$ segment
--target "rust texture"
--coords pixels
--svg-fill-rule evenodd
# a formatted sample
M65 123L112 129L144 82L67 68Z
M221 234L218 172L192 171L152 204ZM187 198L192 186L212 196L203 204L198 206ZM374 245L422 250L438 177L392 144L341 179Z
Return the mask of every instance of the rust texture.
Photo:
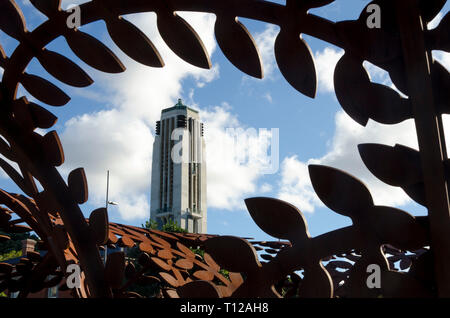
M332 167L310 164L309 171L315 193L330 210L352 220L353 225L311 238L304 216L298 208L280 200L269 198L248 198L245 203L253 220L263 231L281 240L277 242L255 242L239 237L168 233L109 223L106 209L98 208L86 220L78 206L88 201L88 186L83 168L73 170L65 181L56 168L64 163L64 152L56 130L42 136L36 132L37 128L50 129L58 120L49 109L69 104L70 97L53 83L25 71L33 57L58 81L76 87L87 87L94 82L78 65L62 55L45 48L56 38L62 36L76 56L95 69L108 73L124 72L125 68L117 56L101 42L85 32L67 27L66 21L70 13L60 9L60 0L30 0L35 8L47 16L47 20L31 32L27 30L25 18L15 0L0 0L0 29L20 43L8 57L0 45L0 66L4 71L0 84L0 152L0 167L24 193L14 194L0 189L0 228L7 233L34 231L42 240L39 245L47 254L28 253L15 266L0 262L0 290L20 291L20 298L46 287L59 285L64 290L68 264L78 263L82 270L82 286L72 291L73 297L142 297L130 288L134 285L159 285L163 297L450 297L450 216L448 192L448 160L441 116L450 112L450 86L448 70L431 56L431 50L450 51L448 12L435 29L428 30L427 25L441 10L447 0L377 0L370 2L381 7L381 28L368 28L367 23L370 14L365 8L357 20L332 22L309 13L309 9L330 4L335 0L287 0L285 5L259 0L92 0L81 5L82 26L103 19L112 39L123 52L138 62L151 67L164 67L163 59L149 38L122 16L130 13L156 12L158 31L171 50L188 63L203 68L211 68L209 55L196 31L175 11L194 11L216 14L215 36L220 48L229 61L241 71L256 78L262 78L264 73L257 46L250 33L237 18L247 18L278 25L280 29L274 48L277 64L286 81L302 94L314 98L317 91L317 79L313 56L302 34L307 34L345 50L334 71L334 86L337 99L347 114L364 127L370 119L388 125L411 119L415 120L419 151L400 145L362 144L357 148L367 168L384 183L402 188L415 202L427 208L427 216L416 217L398 208L375 205L367 187L355 177ZM392 88L371 81L363 61L369 62L387 71L400 94ZM375 263L381 270L381 288L367 288L367 267ZM105 263L100 250L122 247L138 250L139 257L131 260L122 252L109 253ZM16 95L20 84L45 107ZM196 255L190 248L204 250L203 256ZM0 241L9 240L8 236L0 236Z

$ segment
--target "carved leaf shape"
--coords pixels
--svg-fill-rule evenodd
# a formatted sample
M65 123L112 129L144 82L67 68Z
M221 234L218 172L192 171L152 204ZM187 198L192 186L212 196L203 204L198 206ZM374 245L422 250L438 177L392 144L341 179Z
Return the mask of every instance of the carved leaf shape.
M176 287L180 286L180 285L177 279L173 277L173 276L169 274L164 272L160 272L159 275L169 284L174 287Z
M158 51L150 40L141 30L131 23L121 17L111 19L107 19L106 23L108 31L112 39L121 50L133 59L145 65L153 67L163 67L164 63Z
M305 276L303 280L300 288L299 295L302 298L329 298L333 297L333 283L331 278L329 274L320 262L319 264L305 270Z
M143 252L139 257L138 262L141 266L146 267L148 267L152 265L153 264L149 256L146 252Z
M26 32L25 19L22 12L17 4L12 0L4 0L0 2L0 29L10 36L18 40L22 37L22 35Z
M89 217L89 227L95 235L97 245L104 245L108 242L109 236L109 232L108 213L106 208L99 208L94 210Z
M249 272L253 271L261 266L258 260L257 254L250 243L240 238L232 236L222 236L220 237L210 238L205 243L205 249L214 259L219 266L233 272Z
M67 58L62 55L55 52L49 50L43 49L37 57L39 61L46 71L60 81L69 85L76 87L85 87L91 85L93 81L79 66Z
M68 96L61 90L50 82L42 78L37 76L24 73L21 77L20 81L27 91L36 98L41 101L49 105L56 106L62 106L66 104L70 101L70 97Z
M34 7L47 16L49 16L53 13L60 9L60 6L61 0L30 0Z
M446 0L420 0L419 3L419 7L423 21L429 22L433 20L438 14L442 9L446 2Z
M164 261L156 257L152 257L151 260L157 265L163 269L167 271L170 271L172 268L172 266L168 264Z
M192 269L193 265L193 264L192 260L183 259L179 259L174 265L182 269L186 269L187 270Z
M174 12L160 11L157 14L157 27L164 41L174 53L187 62L198 67L207 69L211 68L211 64L208 53L200 38L193 28L182 18Z
M174 257L171 251L166 249L162 249L164 250L160 250L157 255L160 258L170 260Z
M402 210L395 208L383 206L374 206L368 214L370 221L370 223L382 244L387 243L394 245L394 246L403 250L415 250L425 245L427 241L426 233L422 226L417 222L413 216Z
M280 32L277 37L275 43L275 55L277 63L281 72L291 86L303 94L314 99L316 93L317 83L316 71L313 56L309 47L305 41L294 31L291 31L282 27Z
M381 281L380 283L381 287L383 296L389 298L399 297L404 298L428 298L432 297L432 292L428 289L422 283L406 273L397 272L389 271L381 271Z
M400 186L402 187L412 185L423 181L423 177L422 172L420 156L419 152L411 148L401 145L397 145L393 147L379 144L360 144L358 147L362 160L371 173L374 174L377 178L386 183L393 186Z
M123 252L116 252L108 255L105 267L105 279L113 289L117 289L121 287L124 278L125 270L125 256Z
M125 278L127 279L131 279L136 273L136 269L133 263L130 262L126 265L125 270Z
M22 97L22 98L18 99L13 102L13 107L14 118L19 125L25 130L30 131L35 129L35 125L31 114L30 109L28 106L28 102L26 98Z
M140 250L149 254L155 254L155 251L151 245L147 243L142 242L142 243L139 244L139 248Z
M51 128L57 121L58 118L52 113L46 109L34 103L30 102L28 102L28 104L31 114L33 120L36 127L40 128L45 129Z
M360 93L365 93L365 101L363 101L363 106L367 112L368 117L382 124L396 124L413 117L412 107L409 99L402 98L398 92L387 86L375 83L371 83L366 90Z
M360 124L364 126L367 124L369 118L364 108L364 103L366 99L366 88L370 83L370 79L369 75L363 66L361 62L353 58L349 54L344 54L338 62L335 69L334 76L334 84L336 96L344 111L353 119Z
M65 229L63 225L59 224L57 224L54 228L54 233L53 231L54 236L54 240L56 244L58 244L59 247L64 250L68 248L69 246L69 240L66 229Z
M256 46L255 42L250 33L242 23L236 18L218 15L215 24L215 35L219 46L224 54L230 62L243 72L251 76L258 78L263 78L263 69L260 55Z
M95 38L85 33L78 30L73 30L72 32L68 32L65 36L68 44L74 53L87 64L96 69L108 73L120 73L124 71L125 67L114 53L102 43Z
M214 274L211 272L204 270L199 270L201 271L197 271L192 275L195 277L201 280L206 281L210 281L214 279Z
M282 239L287 239L291 241L305 241L309 236L306 221L300 211L294 206L281 200L270 198L256 197L258 198L253 198L245 199L245 203L250 214L255 223L266 233L274 237Z
M195 253L193 252L188 248L182 244L178 242L177 241L176 245L180 251L184 253L186 258L189 259L195 259Z
M330 167L318 165L309 165L309 172L313 187L318 196L327 207L340 214L350 217L355 222L365 217L365 211L373 205L372 197L368 189L362 182L350 175L340 170Z
M88 186L86 177L85 172L83 168L79 168L70 172L68 179L68 183L69 191L74 199L78 204L82 204L88 201ZM103 238L107 238L107 231L103 233Z
M182 298L220 298L220 293L214 284L210 282L206 281L195 281L183 285L177 288L177 292L181 299Z
M220 269L220 267L213 259L208 253L204 253L204 259L206 263L207 264L215 271L219 271Z
M0 158L0 166L3 170L14 182L26 195L30 196L33 194L32 190L27 187L23 178L15 169L4 160Z
M424 206L427 206L427 202L426 200L424 183L422 182L403 188L403 189L408 195L409 197L418 203Z
M119 246L124 247L132 248L135 244L131 237L127 235L123 235L119 240L118 242Z
M64 152L58 135L56 131L51 131L46 134L43 138L42 144L45 155L50 164L54 166L59 166L63 164L65 159L64 158Z

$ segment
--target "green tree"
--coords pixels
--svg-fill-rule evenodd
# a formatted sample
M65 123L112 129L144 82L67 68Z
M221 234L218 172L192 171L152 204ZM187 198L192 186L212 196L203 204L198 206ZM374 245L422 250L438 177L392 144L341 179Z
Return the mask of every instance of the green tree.
M14 251L10 251L7 253L0 255L0 261L4 261L10 259L16 258L22 256L22 251L20 250L16 251L12 250Z
M0 231L0 235L6 235L10 237L10 240L0 243L0 255L6 254L7 253L13 251L21 250L22 248L22 241L26 239L32 239L38 241L39 239L35 234L31 235L28 233L6 233L2 231Z
M186 229L181 228L181 226L170 218L169 218L166 223L162 226L162 231L169 232L183 233L187 233ZM143 228L150 229L158 229L158 225L156 221L152 220L150 220L145 222L145 226L143 223L142 226Z

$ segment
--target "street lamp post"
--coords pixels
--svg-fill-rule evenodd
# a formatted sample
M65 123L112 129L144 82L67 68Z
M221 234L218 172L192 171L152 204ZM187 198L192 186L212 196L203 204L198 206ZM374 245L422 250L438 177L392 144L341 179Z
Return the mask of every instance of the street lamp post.
M107 214L108 212L108 206L111 205L118 205L118 203L111 201L109 201L109 170L107 170L107 180L106 195L106 199L105 206ZM107 255L107 245L105 245L104 254L104 261L106 265Z

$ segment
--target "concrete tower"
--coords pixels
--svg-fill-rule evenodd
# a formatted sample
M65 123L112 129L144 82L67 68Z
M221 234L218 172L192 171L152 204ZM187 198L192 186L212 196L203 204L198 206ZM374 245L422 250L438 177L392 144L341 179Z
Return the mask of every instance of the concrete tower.
M151 180L151 219L158 223L159 229L170 218L190 233L207 233L206 181L205 146L203 135L203 124L199 120L198 111L183 105L180 98L175 106L162 110L161 120L156 123L156 133L153 148L152 175Z

